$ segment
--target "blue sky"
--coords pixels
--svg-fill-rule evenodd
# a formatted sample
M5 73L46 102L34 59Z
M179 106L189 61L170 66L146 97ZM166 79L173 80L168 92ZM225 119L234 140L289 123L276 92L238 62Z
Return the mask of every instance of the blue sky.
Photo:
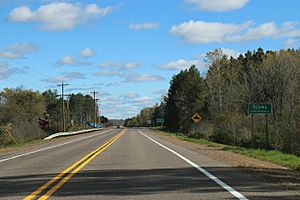
M285 48L300 48L300 0L294 0L126 0L122 1L116 0L57 1L45 0L0 0L0 89L8 87L13 88L21 86L27 89L42 91L49 89L59 89L56 85L63 81L69 84L66 88L66 93L80 93L89 94L94 90L99 92L101 114L113 118L125 118L134 116L144 107L153 105L159 101L169 86L169 81L173 75L193 64L204 74L207 69L204 60L204 54L217 48L222 48L224 53L234 57L248 50L254 50L261 47L267 50L277 50Z

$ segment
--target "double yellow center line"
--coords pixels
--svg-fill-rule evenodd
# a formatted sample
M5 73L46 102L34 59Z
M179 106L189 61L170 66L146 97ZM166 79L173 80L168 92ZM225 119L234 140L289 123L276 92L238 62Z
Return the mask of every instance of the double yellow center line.
M61 172L55 177L43 185L26 197L25 196L24 200L29 200L37 198L38 195L47 189L49 189L43 195L38 198L40 200L44 200L48 199L51 195L61 187L71 178L84 167L90 162L98 155L107 148L122 135L125 131L125 129L119 133L107 142L93 151L88 154L70 166ZM50 186L54 185L53 187Z

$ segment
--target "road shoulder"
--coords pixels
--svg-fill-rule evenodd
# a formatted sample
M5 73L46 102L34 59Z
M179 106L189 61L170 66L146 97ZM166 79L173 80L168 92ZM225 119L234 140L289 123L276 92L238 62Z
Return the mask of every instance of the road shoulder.
M264 161L259 160L254 158L220 149L221 148L210 147L206 145L197 144L187 141L181 140L174 136L170 135L163 134L157 131L151 130L150 129L149 134L160 139L168 141L185 148L223 163L243 170L244 171L249 174L252 174L259 177L263 180L281 188L299 191L300 196L300 172L293 170L287 168L270 162Z

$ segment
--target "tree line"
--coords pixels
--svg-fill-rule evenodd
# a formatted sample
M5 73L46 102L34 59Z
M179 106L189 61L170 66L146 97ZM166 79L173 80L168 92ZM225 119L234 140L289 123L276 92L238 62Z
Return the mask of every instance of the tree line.
M156 125L156 118L164 118L164 126L167 131L179 132L192 137L203 138L217 142L227 144L246 147L265 148L268 141L268 148L290 153L300 156L300 50L291 49L275 51L264 51L261 47L255 51L249 51L237 58L229 57L224 54L220 48L206 54L206 62L208 65L208 70L205 75L201 75L195 65L187 69L182 71L172 77L169 89L162 102L150 108L143 109L137 117L126 120L126 126L149 126L149 120L151 120L151 125ZM272 104L272 113L267 116L260 114L255 114L252 119L248 111L248 103L267 103ZM199 113L203 119L196 125L191 118L194 113ZM266 121L268 119L269 141L266 140Z
M62 100L58 95L56 90L48 90L41 93L37 91L34 91L21 88L11 89L7 88L0 92L0 147L12 144L45 137L52 133L62 131ZM95 110L94 99L89 95L84 95L80 93L72 94L66 99L64 99L65 109L64 108L67 130L74 130L83 128L87 128L87 122L94 121ZM108 121L107 117L102 116L101 119L104 123Z

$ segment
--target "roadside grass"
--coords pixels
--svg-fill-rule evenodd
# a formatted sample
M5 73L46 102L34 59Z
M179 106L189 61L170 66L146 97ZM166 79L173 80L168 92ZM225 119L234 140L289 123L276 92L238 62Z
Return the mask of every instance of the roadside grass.
M43 139L34 139L36 140L24 141L20 142L16 144L11 144L4 146L0 147L0 152L1 152L5 151L4 152L11 149L25 147L43 142Z
M24 141L16 144L12 144L6 147L21 147L33 144L35 144L39 143L43 141L43 139L34 139L36 140Z
M237 147L230 146L226 146L222 149L228 151L229 151L240 154L245 155L256 158L261 160L270 161L270 162L294 169L300 171L300 158L295 155L283 153L279 151L273 150L253 149L249 148Z
M177 132L169 132L156 128L152 129L162 134L170 136L171 135L181 140L187 141L198 144L216 148L227 151L229 151L243 155L249 156L261 160L267 161L283 166L296 170L300 171L300 157L299 157L295 155L283 153L279 151L273 150L254 149L252 148L237 147L228 145L221 144L206 140L207 139L200 139L192 138Z
M57 132L52 132L54 133L47 133L47 135L43 136L43 138L35 139L29 140L18 140L17 139L18 143L12 143L12 142L8 144L4 145L1 146L1 139L0 142L0 150L2 150L12 148L17 148L26 146L31 145L37 144L43 142L43 139L45 137L55 133ZM66 131L75 131L87 129L92 128L88 126L77 126L72 128L71 128Z

